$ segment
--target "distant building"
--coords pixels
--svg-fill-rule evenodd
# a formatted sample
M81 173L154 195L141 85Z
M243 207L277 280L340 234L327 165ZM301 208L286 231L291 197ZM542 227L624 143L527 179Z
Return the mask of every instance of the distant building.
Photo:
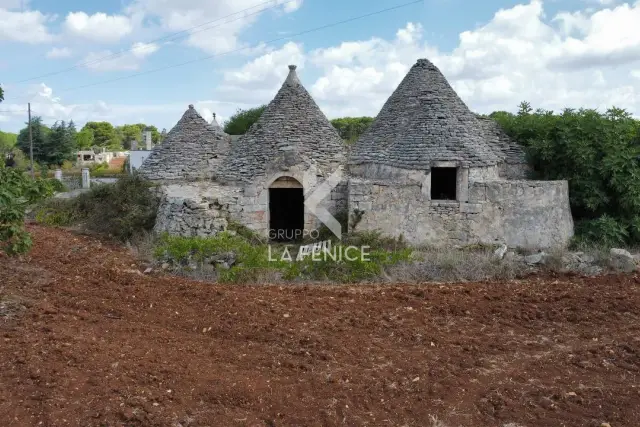
M139 145L137 141L132 142L131 150L129 154L128 172L131 173L135 170L139 169L144 161L148 158L153 151L153 147L152 132L151 128L146 127L143 133L143 141L145 149L138 149Z
M76 161L77 165L83 167L89 166L95 164L110 163L112 159L125 156L125 152L110 152L104 147L98 148L99 152L96 152L94 149L90 150L81 150L77 152Z

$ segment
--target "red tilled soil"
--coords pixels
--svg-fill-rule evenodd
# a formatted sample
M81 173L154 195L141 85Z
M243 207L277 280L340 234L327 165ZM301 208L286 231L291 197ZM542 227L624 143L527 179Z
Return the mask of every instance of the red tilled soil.
M36 246L27 259L19 260L0 256L0 298L5 302L0 324L0 426L270 426L599 426L606 421L613 427L640 426L640 277L632 276L536 278L515 282L409 286L220 286L166 276L142 275L125 249L60 230L31 226Z

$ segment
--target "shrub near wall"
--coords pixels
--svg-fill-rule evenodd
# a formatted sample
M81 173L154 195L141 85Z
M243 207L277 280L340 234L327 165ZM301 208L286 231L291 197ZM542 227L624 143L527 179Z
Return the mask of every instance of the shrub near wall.
M87 192L81 194L74 199L56 199L48 201L40 207L36 215L38 221L51 225L67 225L78 224L87 230L108 235L116 238L121 241L127 241L139 234L151 231L154 226L159 201L151 189L151 184L135 175L133 176L125 175L114 184L105 184L94 186Z
M623 109L611 108L604 113L583 109L578 110L568 109L559 114L544 110L533 111L528 103L522 103L517 114L498 112L490 115L500 123L507 133L526 147L529 160L537 179L550 180L569 180L570 202L576 226L576 236L579 241L611 245L640 243L640 122Z

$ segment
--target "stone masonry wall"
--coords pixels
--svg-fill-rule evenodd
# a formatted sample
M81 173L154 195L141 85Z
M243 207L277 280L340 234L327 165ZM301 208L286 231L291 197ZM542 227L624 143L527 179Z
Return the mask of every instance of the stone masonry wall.
M235 221L253 230L262 236L269 237L269 188L279 177L290 177L302 183L304 167L297 170L287 171L273 177L271 181L252 184L242 187L228 186L210 182L190 183L178 183L161 186L161 201L156 222L155 231L184 236L212 236L227 229L229 220ZM341 182L335 187L318 204L319 208L324 208L334 215L347 210L347 182ZM313 213L305 205L305 221L304 226L307 231L316 230L323 225ZM313 192L322 181L309 188L305 188L305 192Z
M437 246L503 242L512 247L535 248L548 248L565 246L573 234L573 224L568 201L568 186L566 181L543 182L539 181L494 181L469 183L469 202L449 201L431 201L425 197L419 184L390 184L386 181L376 181L352 178L349 183L349 212L359 209L364 211L361 222L357 225L356 230L379 230L384 234L397 237L401 235L411 244Z
M541 248L566 246L573 235L574 229L569 203L568 181L535 181L521 180L519 181L496 181L471 183L469 191L469 200L482 206L481 220L473 228L474 234L486 237L496 235L512 246L527 248Z
M160 203L154 231L161 233L165 232L170 234L190 237L195 236L203 237L212 236L221 231L226 230L230 213L235 210L241 195L241 190L237 188L225 187L211 183L200 183L188 184L183 183L167 185L160 187Z

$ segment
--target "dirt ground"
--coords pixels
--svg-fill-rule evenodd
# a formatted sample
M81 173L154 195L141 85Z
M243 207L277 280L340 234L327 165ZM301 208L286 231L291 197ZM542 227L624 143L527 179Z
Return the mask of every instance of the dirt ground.
M36 245L27 258L13 259L0 255L0 426L17 426L497 426L599 426L606 421L613 427L640 426L640 276L624 275L595 278L559 276L500 283L341 286L220 286L152 273L145 276L126 249L61 230L30 226Z

